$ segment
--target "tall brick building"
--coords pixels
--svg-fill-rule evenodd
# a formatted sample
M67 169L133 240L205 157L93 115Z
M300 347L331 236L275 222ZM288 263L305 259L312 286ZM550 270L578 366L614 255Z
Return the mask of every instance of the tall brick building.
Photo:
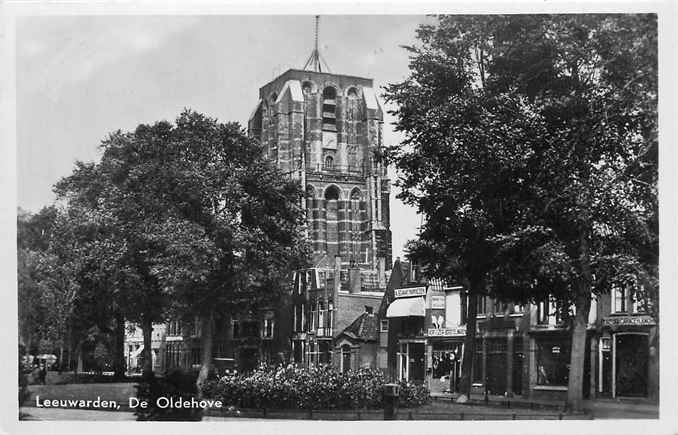
M372 79L313 71L291 69L260 88L258 102L248 122L249 134L261 141L267 156L284 172L304 186L306 194L302 203L307 215L307 232L313 251L312 268L296 273L295 290L291 300L292 324L291 348L293 361L308 363L333 363L344 368L349 361L361 361L359 344L355 344L350 356L335 347L335 339L360 316L369 317L378 307L391 267L391 235L389 217L389 180L381 158L383 113L375 93Z

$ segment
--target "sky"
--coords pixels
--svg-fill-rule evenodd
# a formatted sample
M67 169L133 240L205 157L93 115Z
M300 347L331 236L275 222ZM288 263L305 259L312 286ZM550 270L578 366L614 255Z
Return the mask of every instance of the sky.
M118 130L133 130L138 124L166 120L173 121L185 107L224 121L238 121L244 126L257 101L259 88L289 68L302 68L313 47L314 20L312 16L121 16L35 16L18 18L16 29L17 167L18 207L35 212L55 199L51 187L59 179L70 174L76 160L95 161L99 158L98 146L108 133ZM413 44L417 26L431 19L421 16L330 15L320 17L319 48L331 72L373 78L379 94L382 86L403 80L408 75L408 54L401 46ZM398 189L393 186L391 197L391 228L393 236L393 255L402 257L404 244L415 236L420 220L415 211L395 198ZM393 117L385 113L384 141L387 145L400 143L401 137L393 131ZM391 167L390 175L393 182L396 175ZM380 99L386 110L393 108Z

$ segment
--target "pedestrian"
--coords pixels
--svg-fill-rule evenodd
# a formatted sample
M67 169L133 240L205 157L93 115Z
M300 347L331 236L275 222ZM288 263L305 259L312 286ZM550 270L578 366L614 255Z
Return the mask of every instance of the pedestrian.
M46 378L47 372L46 363L42 363L40 364L39 379L41 384L45 385L46 383Z

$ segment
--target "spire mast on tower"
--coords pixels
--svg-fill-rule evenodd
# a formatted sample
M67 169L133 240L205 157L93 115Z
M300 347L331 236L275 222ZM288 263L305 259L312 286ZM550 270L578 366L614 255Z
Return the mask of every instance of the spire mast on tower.
M329 67L327 63L320 53L318 46L319 24L319 19L320 17L316 14L315 19L314 49L302 69L306 70L311 67L313 71L319 72L323 72L322 67L324 63L325 71L329 72Z

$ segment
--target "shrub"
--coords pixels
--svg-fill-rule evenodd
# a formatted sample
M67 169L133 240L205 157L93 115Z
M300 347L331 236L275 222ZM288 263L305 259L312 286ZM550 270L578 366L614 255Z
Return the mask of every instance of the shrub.
M430 401L430 392L424 385L411 383L411 382L402 381L399 382L400 388L400 396L399 398L400 406L407 407L416 407L424 405Z
M225 406L248 408L303 409L374 409L383 407L383 386L386 382L383 372L379 370L366 368L341 373L329 367L313 367L309 368L290 366L269 367L263 365L248 375L227 376L207 382L202 389L205 397L223 401ZM405 395L401 394L401 406L420 406L428 401L428 390L424 387L404 383Z
M159 397L165 397L173 401L179 399L186 400L197 396L196 380L197 378L197 373L185 372L180 370L176 370L169 373L163 378L152 378L143 380L137 386L137 396L140 401L145 401L149 404L147 408L137 407L135 413L138 421L156 420L167 421L197 421L202 419L202 410L193 408L171 408L173 407L162 408L158 407L156 402Z

